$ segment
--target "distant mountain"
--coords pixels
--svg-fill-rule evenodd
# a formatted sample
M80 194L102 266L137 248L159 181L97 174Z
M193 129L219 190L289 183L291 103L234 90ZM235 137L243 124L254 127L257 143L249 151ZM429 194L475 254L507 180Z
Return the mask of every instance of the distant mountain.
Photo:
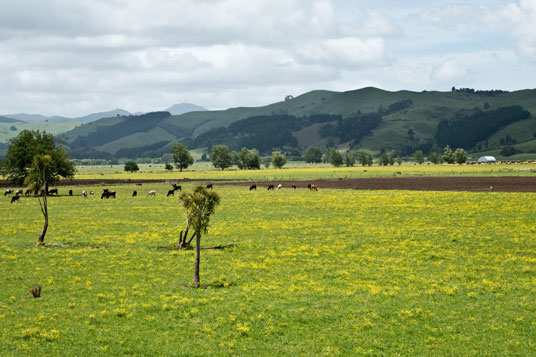
M15 123L19 122L21 123L24 121L11 118L0 116L0 123Z
M74 118L73 120L75 120L82 123L87 123L95 121L100 119L105 118L120 116L127 116L132 114L130 112L120 109L115 109L115 110L104 112L100 112L91 114L81 117Z
M179 104L176 104L165 110L165 111L169 112L173 115L179 115L184 114L190 112L203 111L207 111L207 109L203 107L188 103L183 103Z
M260 149L262 155L269 155L272 150L280 150L298 155L311 145L321 147L334 146L342 150L369 150L376 155L383 151L395 150L403 156L410 156L417 150L423 150L426 156L431 150L439 150L448 143L453 149L461 146L469 152L498 156L505 146L513 146L519 154L512 158L536 157L536 90L524 90L512 92L486 91L413 92L409 91L390 92L375 88L364 88L358 90L339 92L317 90L261 107L242 107L219 111L198 111L175 115L163 112L132 116L105 118L75 128L60 135L60 139L69 146L74 157L112 157L125 158L158 157L169 152L174 142L181 141L191 149L209 150L212 145L223 144L237 150L244 146Z
M48 120L49 121L53 118L62 118L60 117L51 117L45 116L38 114L31 114L22 113L18 114L8 114L3 116L6 117L23 121L31 123L34 122L43 122ZM63 120L68 120L68 118L63 118Z

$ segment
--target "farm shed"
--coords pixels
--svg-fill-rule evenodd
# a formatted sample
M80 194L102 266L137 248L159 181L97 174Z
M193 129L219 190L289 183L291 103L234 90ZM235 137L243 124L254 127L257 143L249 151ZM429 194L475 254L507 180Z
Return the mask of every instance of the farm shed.
M478 159L478 163L496 163L496 158L492 156L483 156Z

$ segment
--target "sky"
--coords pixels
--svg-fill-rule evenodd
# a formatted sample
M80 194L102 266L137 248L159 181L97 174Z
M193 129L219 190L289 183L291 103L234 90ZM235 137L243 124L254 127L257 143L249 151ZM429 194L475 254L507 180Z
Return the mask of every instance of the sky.
M134 112L163 110L174 104L188 102L214 110L240 106L260 106L283 100L286 95L298 95L317 89L343 91L372 86L388 90L430 90L449 91L453 86L480 89L518 90L536 87L536 0L477 0L459 1L437 0L75 0L0 0L0 114L32 113L73 117L119 108Z

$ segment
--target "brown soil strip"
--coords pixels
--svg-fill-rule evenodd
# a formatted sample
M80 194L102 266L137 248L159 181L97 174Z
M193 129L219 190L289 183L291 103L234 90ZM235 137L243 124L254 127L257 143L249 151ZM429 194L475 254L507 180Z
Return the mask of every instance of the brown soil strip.
M139 185L155 183L187 183L198 182L203 183L212 182L215 188L220 185L250 186L256 184L258 190L265 189L271 184L275 185L282 184L284 189L289 189L293 184L300 188L307 188L307 184L314 184L320 189L325 188L367 190L406 190L429 191L455 191L528 192L536 192L536 177L386 177L384 178L367 178L297 181L273 181L269 182L257 181L243 181L206 179L192 180L188 179L182 180L139 180L117 179L96 179L64 180L59 182L56 186L67 186L71 185L84 186L125 184ZM13 187L6 181L0 181L0 187Z
M291 181L257 182L233 182L221 183L221 185L232 185L249 186L257 183L257 189L266 189L268 185L272 184L276 186L281 183L286 190L295 184L299 188L307 188L307 184L314 184L320 189L324 188L345 189L370 190L406 190L429 191L481 191L504 192L536 192L536 177L392 177L390 178L364 178L329 180Z

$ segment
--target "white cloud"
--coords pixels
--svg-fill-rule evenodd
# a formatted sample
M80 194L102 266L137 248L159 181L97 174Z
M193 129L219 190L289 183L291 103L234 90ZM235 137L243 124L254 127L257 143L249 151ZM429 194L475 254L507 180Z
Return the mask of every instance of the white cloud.
M501 81L496 88L534 83L534 68L519 63L511 48L505 48L496 39L505 33L515 40L517 55L536 62L535 0L523 0L505 6L505 0L471 0L455 6L446 0L438 0L438 8L430 8L430 2L414 0L408 4L391 0L366 1L324 0L93 0L2 0L0 4L0 81L4 87L0 99L0 113L29 112L77 116L118 107L133 111L160 110L184 99L213 109L242 105L263 105L282 98L289 93L296 95L314 89L355 89L363 85L373 85L389 89L441 89L449 85L460 86L459 81L489 84L489 71ZM519 74L509 72L509 77L499 75L509 66L527 71ZM419 13L418 22L407 14Z
M468 74L468 70L461 64L457 61L453 59L449 59L432 69L432 71L430 74L430 79L434 82L445 84L458 83L465 80Z

